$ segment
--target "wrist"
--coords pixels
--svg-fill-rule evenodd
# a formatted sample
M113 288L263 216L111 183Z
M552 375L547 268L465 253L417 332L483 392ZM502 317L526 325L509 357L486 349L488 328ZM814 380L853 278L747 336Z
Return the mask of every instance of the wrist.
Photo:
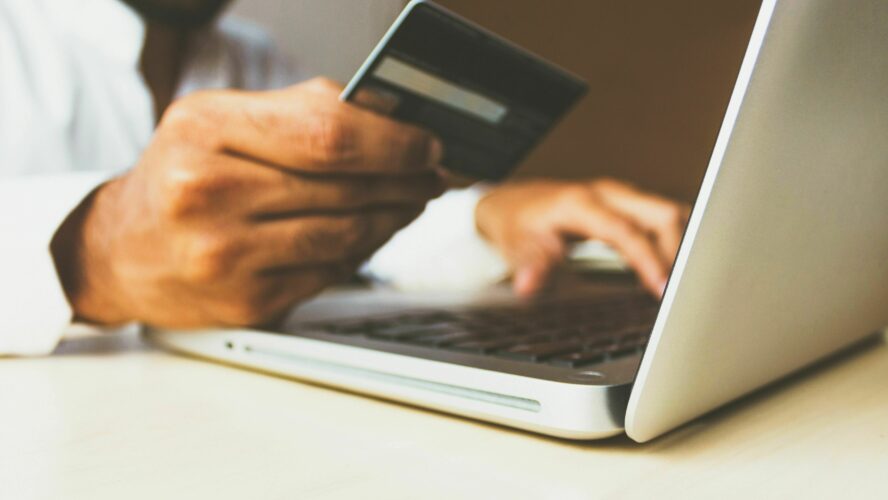
M50 247L60 282L73 312L74 319L91 323L107 325L124 323L129 319L120 303L122 296L118 291L111 267L109 243L113 240L107 233L108 224L103 223L105 216L101 207L106 205L115 180L98 187L73 210L57 230Z

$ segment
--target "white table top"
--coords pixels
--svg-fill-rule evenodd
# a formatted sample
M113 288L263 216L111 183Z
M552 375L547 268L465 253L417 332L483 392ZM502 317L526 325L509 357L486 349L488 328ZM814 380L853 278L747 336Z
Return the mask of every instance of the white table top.
M55 356L37 359L0 359L0 499L244 498L329 499L354 498L517 498L570 499L593 498L886 498L888 485L888 346L884 342L824 364L643 446L622 437L599 442L571 443L173 355L146 346L136 335L92 336L67 340Z

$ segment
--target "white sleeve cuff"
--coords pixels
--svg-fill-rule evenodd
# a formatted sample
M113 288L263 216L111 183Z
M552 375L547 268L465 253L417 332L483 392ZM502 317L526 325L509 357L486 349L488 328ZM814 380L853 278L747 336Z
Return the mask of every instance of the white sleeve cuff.
M50 243L57 229L74 208L93 190L108 178L109 173L84 173L4 179L0 183L0 233L2 237L0 264L0 355L38 355L51 353L72 319L72 311L59 281L50 249Z
M363 275L406 291L473 291L493 284L505 278L509 271L508 265L495 249L478 234L475 221L475 207L487 190L481 184L469 188L449 191L439 198L430 202L421 216L411 224L399 232L366 263L361 271Z

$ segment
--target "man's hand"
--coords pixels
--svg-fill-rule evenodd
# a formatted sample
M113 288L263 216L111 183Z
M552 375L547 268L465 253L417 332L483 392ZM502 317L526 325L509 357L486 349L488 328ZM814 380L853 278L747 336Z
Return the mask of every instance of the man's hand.
M541 287L551 268L563 259L570 240L600 239L614 247L636 271L645 287L657 296L662 294L672 264L678 249L690 207L652 194L642 192L631 186L614 180L604 179L587 182L534 181L502 185L494 189L480 201L476 210L476 222L481 234L498 247L513 267L515 290L522 295L531 295Z
M340 87L320 78L285 90L263 93L216 91L198 93L174 103L163 117L152 141L135 169L99 189L62 227L53 246L63 283L78 316L97 323L110 324L135 320L159 326L258 325L274 320L294 304L349 275L396 231L418 216L427 201L441 193L441 183L433 168L441 158L440 142L422 130L337 101Z

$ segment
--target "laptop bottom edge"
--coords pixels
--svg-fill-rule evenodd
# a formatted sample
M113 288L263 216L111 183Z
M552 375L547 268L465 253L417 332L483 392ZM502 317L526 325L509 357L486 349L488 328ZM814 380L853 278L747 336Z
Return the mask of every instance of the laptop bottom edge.
M561 438L580 440L602 439L622 433L631 383L600 385L554 381L366 349L358 347L252 330L162 331L147 329L144 333L151 342L177 352L252 370L461 416Z

